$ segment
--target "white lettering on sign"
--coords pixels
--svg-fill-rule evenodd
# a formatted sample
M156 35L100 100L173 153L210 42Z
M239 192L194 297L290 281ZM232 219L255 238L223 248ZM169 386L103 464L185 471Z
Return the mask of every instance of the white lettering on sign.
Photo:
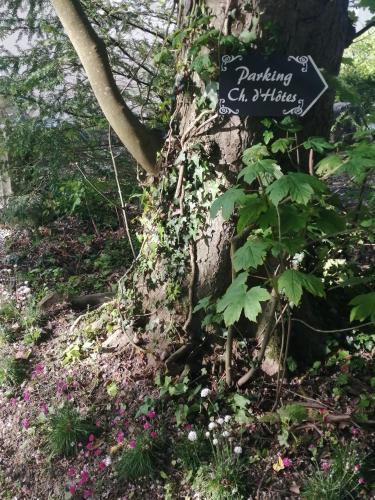
M228 98L230 101L234 101L247 102L247 99L245 95L245 89L240 90L237 86L236 88L231 89L228 93Z
M271 101L272 102L285 102L292 103L296 102L297 94L293 94L285 92L281 90L273 89L267 89L267 91L263 92L261 87L260 89L254 89L254 94L251 101L256 102L259 98L263 100L263 102Z
M263 72L257 73L250 73L250 69L246 66L238 66L234 71L241 71L240 75L237 82L238 86L243 80L248 81L263 81L282 82L285 87L288 87L291 83L293 77L293 73L280 73L276 71L271 71L269 67Z

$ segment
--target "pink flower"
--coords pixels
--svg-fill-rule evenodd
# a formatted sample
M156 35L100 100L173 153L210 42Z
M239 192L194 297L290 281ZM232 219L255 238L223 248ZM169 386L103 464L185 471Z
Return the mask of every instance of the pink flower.
M44 366L40 363L36 365L35 366L32 373L32 377L35 377L39 375L43 372L44 368Z
M351 427L351 434L354 436L358 436L361 432L359 428L357 427Z
M150 433L150 437L153 439L155 439L157 437L157 433L155 431L151 431Z
M292 466L292 462L289 458L285 457L284 459L283 457L283 464L285 468L291 467Z
M30 392L27 390L25 390L23 394L23 397L24 401L28 402L29 400L30 402Z
M151 419L155 418L157 414L156 413L154 410L152 410L148 412L147 415L150 419Z
M93 442L95 440L95 436L92 434L90 434L88 440L89 438L89 442Z
M325 461L322 461L321 464L321 468L323 472L327 472L330 468L330 466L329 462Z
M87 489L85 490L84 490L83 494L83 498L86 499L91 497L93 492L91 491L93 490Z
M358 473L360 471L361 467L359 464L356 464L354 467L354 472Z
M361 486L361 484L365 484L365 480L362 476L361 478L359 478L358 482Z
M100 469L101 471L105 469L106 467L106 465L104 461L102 459L98 464L99 471Z
M16 406L17 404L17 399L13 397L13 398L10 399L10 403L12 406Z
M75 469L73 467L69 467L67 473L69 477L74 477L76 473Z
M93 451L94 456L96 457L100 455L100 453L101 453L99 448L95 448Z
M193 427L192 424L185 424L184 426L184 430L186 431L190 431L192 428Z
M133 440L130 440L128 444L128 448L134 449L134 447L135 449L137 444L135 439L131 439Z
M69 493L73 495L74 495L74 494L76 490L76 487L73 483L69 488Z
M86 471L82 471L81 474L81 481L83 485L86 481L87 483L88 477L88 475Z
M314 450L316 447L312 442L308 447L309 450Z
M90 442L86 445L86 449L88 450L92 450L93 448L93 444L94 443Z
M123 442L124 438L124 433L122 431L118 431L116 435L116 441L119 445L120 444Z
M120 416L124 416L125 413L125 409L124 408L120 408L118 413L119 413Z
M28 429L30 425L29 419L26 418L22 420L22 425L24 429Z
M56 385L56 391L58 395L62 395L66 392L68 388L68 384L64 381L58 381Z
M151 428L151 424L148 422L146 422L143 427L146 431L147 430Z
M49 412L48 405L46 403L42 402L40 406L41 409L45 416L47 416Z

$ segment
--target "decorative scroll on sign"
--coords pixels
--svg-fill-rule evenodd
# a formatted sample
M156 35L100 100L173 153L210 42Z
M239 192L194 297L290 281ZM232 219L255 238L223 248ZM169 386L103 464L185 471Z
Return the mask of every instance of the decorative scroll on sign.
M291 115L304 116L328 88L327 84L311 56L284 56L274 55L266 57L256 54L246 55L223 55L221 61L221 69L219 91L219 113L223 115L260 116L282 116Z

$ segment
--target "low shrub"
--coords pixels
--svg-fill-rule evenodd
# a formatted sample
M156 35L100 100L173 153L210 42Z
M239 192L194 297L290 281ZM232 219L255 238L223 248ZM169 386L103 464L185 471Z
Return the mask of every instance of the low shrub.
M98 432L98 428L88 419L83 419L71 405L66 405L59 409L50 417L48 442L50 450L53 455L62 455L69 456L75 454L77 451L79 443L83 444L88 442L90 434L94 434Z

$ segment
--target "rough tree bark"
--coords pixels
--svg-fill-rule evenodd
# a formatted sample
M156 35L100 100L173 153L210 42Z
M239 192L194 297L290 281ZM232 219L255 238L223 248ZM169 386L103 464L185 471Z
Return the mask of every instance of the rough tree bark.
M274 43L276 53L292 55L311 55L318 66L329 75L336 76L339 72L343 51L350 41L353 34L353 29L348 17L348 0L336 0L254 0L250 2L242 0L205 0L204 4L209 14L212 14L211 26L227 34L239 35L243 30L251 26L252 16L260 17L258 40L260 45L269 43L270 32L276 33L277 39ZM223 218L217 217L213 220L207 219L205 228L200 238L195 243L196 256L194 274L194 302L207 295L219 296L227 288L231 281L230 246L234 231L232 224L224 222ZM202 128L198 123L195 128L199 132L190 134L190 143L200 142L211 155L211 160L217 167L217 172L223 173L229 185L233 183L241 164L242 151L256 140L259 129L259 121L251 118L242 119L236 116L219 117ZM334 90L330 89L307 115L302 121L304 128L298 139L301 143L304 136L328 136L332 117ZM191 129L199 114L194 96L180 95L177 100L179 137L184 138ZM183 25L188 23L189 16L193 16L198 2L187 2L188 9L181 17ZM199 328L199 322L195 323L193 318L190 327L193 344L197 337L196 332ZM309 173L308 157L301 169ZM195 85L203 90L203 85L192 76ZM256 331L262 335L263 328ZM263 342L260 334L259 345ZM173 362L178 362L178 358L173 358ZM276 371L275 365L271 370Z
M331 75L338 75L344 49L353 37L353 31L348 16L348 0L240 0L205 0L184 2L180 0L179 18L182 26L186 25L197 10L203 8L210 16L210 25L225 34L238 35L251 25L253 15L259 18L257 43L261 46L273 44L274 49L278 54L299 55L311 55L318 66ZM99 103L111 124L129 150L148 172L155 174L155 153L158 144L150 146L148 133L128 110L114 84L103 44L94 33L83 13L77 0L51 0L84 66ZM236 116L197 120L199 113L194 93L182 93L177 96L174 120L174 142L171 137L165 149L183 150L194 142L202 144L211 162L215 165L216 171L225 177L227 185L233 184L241 164L242 151L256 140L259 129L259 121L249 118L242 119ZM182 322L194 341L199 326L192 315L192 302L208 294L219 296L231 281L230 260L230 242L233 235L233 226L219 217L211 221L207 213L206 223L199 237L194 242L187 260L187 277L185 287L187 306L178 312L186 316ZM304 129L303 135L328 135L332 114L334 91L329 89L303 120ZM159 326L161 318L168 322L167 316L163 316L159 306L167 296L166 287L162 277L155 289L144 287L146 303L150 311L156 308ZM205 86L194 74L189 74L198 92ZM172 166L166 162L160 182L172 174ZM189 48L190 39L182 50L182 57ZM188 350L182 349L181 353L185 355ZM308 172L308 160L304 168ZM153 272L159 270L157 265Z
M318 66L331 75L338 75L343 53L352 34L352 27L348 17L348 0L343 0L253 0L251 9L243 9L248 0L206 0L207 9L213 14L212 27L237 35L250 25L252 16L261 16L259 38L260 44L268 34L263 28L268 24L276 29L278 38L275 46L278 53L293 55L311 55ZM221 291L229 284L231 278L228 265L229 242L232 232L222 219L216 218L211 224L203 238L197 242L197 296L203 296L209 293ZM243 150L250 145L256 136L259 125L257 120L232 116L219 119L214 125L210 124L192 139L198 141L209 141L219 170L228 174L238 171ZM304 136L327 136L330 128L334 95L334 90L330 89L303 119ZM189 129L197 114L195 102L181 96L180 127L180 137ZM235 9L234 19L227 14ZM308 172L307 161L304 169Z

